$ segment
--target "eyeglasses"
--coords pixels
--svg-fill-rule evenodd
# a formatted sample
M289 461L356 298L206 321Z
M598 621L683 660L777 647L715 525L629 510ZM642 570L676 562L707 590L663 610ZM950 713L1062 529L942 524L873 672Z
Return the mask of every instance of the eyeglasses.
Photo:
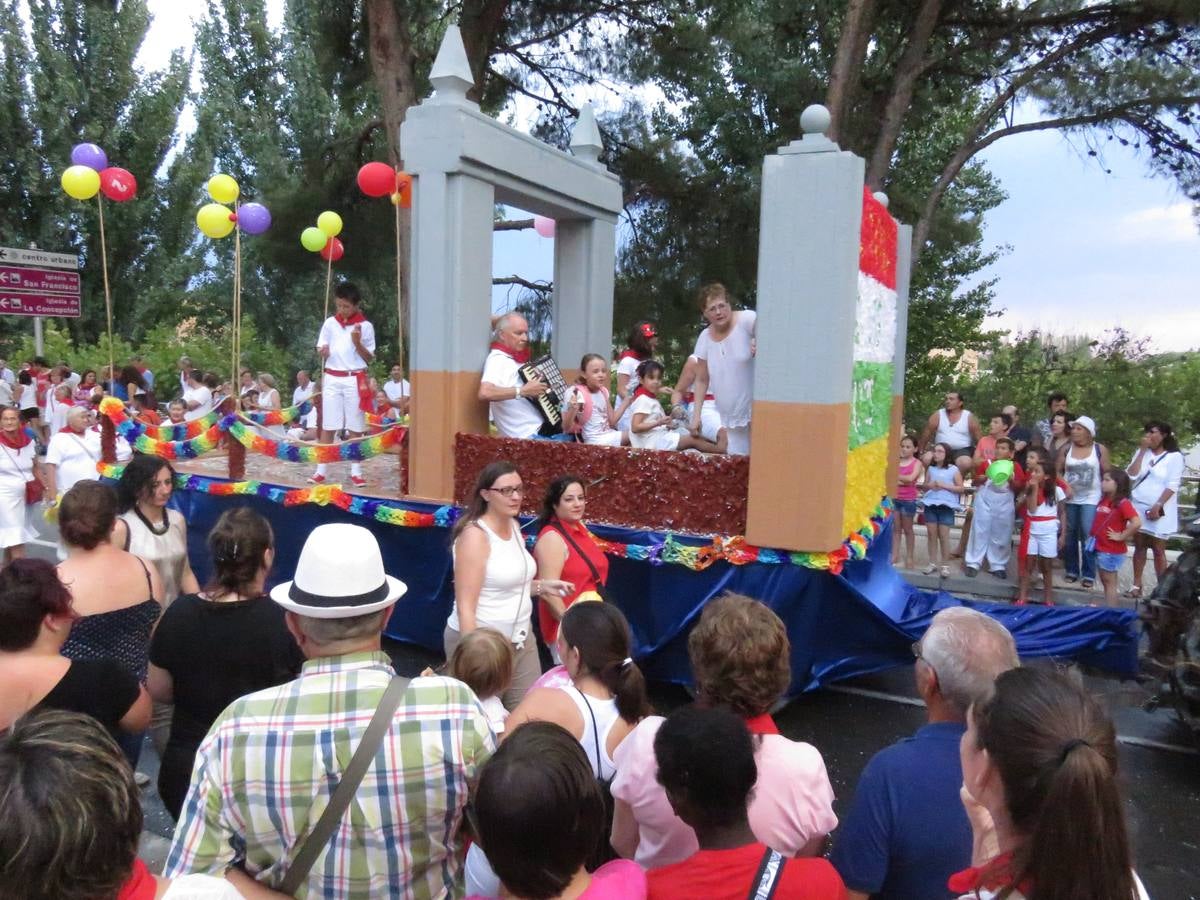
M515 495L524 495L525 489L524 485L519 485L517 486L508 486L500 488L488 488L487 490L493 491L499 493L506 498L510 498Z
M929 660L921 654L921 641L916 641L911 646L911 651L916 661L917 659L925 662L933 672L935 676L938 676L937 670Z

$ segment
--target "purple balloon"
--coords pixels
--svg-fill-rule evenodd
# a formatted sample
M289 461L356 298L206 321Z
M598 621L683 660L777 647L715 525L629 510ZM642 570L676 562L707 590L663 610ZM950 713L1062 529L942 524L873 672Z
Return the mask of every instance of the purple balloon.
M74 146L70 158L73 165L80 165L90 167L98 172L108 167L107 156L103 149L94 143L81 143Z
M261 204L252 202L241 205L238 209L237 216L238 225L245 234L257 235L266 231L271 226L271 216L267 208Z

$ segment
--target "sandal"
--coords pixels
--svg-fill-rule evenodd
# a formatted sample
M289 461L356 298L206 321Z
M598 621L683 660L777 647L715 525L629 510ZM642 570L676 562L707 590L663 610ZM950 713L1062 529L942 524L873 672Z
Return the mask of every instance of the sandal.
M1132 599L1140 599L1142 595L1142 585L1135 585L1124 592L1124 597Z
M1094 580L1085 578L1080 582L1081 586L1084 590L1090 590L1094 584Z
M1078 576L1067 575L1063 577L1066 584L1075 584L1078 580Z

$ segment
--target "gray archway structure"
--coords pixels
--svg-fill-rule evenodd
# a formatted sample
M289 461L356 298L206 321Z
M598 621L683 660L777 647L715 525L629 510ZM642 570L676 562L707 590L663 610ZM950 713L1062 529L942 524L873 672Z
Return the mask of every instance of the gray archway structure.
M459 28L449 27L430 75L435 93L409 112L400 132L406 170L413 175L411 349L414 427L410 434L410 495L443 501L453 498L455 433L486 431L486 407L476 399L480 371L489 341L491 302L494 204L509 204L555 220L552 355L565 367L574 367L586 351L611 356L616 221L622 206L619 180L599 162L602 144L591 106L583 106L567 154L486 115L466 96L473 82Z

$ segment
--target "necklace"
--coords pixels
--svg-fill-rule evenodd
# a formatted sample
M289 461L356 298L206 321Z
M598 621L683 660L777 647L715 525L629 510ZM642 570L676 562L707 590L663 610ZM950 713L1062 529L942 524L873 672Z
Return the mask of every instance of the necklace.
M157 527L148 520L141 510L140 506L134 505L134 511L137 516L150 532L157 536L165 535L169 530L169 520L165 506L162 511L162 523L161 527Z

